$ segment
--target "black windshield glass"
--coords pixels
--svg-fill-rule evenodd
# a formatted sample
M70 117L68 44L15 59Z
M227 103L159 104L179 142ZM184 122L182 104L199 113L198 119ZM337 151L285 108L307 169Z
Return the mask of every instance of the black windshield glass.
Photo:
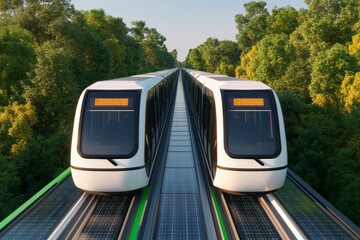
M226 148L230 156L243 158L264 157L274 157L280 150L278 123L277 114L275 110L275 102L271 91L223 91L224 108L225 138L225 142Z
M82 128L80 146L80 150L82 154L88 157L127 157L134 154L137 150L138 116L138 100L139 92L135 91L88 91L85 98L86 99L82 119Z

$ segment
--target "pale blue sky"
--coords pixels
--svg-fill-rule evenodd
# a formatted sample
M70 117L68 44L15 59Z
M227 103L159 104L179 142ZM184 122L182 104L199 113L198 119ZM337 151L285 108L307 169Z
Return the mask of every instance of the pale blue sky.
M150 0L71 0L77 10L104 9L106 13L115 17L121 17L129 28L134 20L144 20L149 28L156 28L158 32L165 36L167 40L165 43L169 51L177 48L178 54L178 60L183 61L188 53L189 49L194 48L203 43L207 38L212 37L222 40L234 40L237 32L235 21L235 14L245 14L244 4L250 0ZM283 7L289 5L297 9L308 7L303 0L282 1L280 0L266 0L267 4L267 8L270 13L273 7Z

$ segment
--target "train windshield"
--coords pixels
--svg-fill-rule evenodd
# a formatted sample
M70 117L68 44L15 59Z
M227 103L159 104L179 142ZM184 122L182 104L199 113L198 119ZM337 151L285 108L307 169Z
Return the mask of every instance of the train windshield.
M225 146L228 153L231 157L237 158L276 157L280 152L280 142L278 120L274 97L272 91L266 91L245 90L241 91L223 91L222 93L224 105L225 141Z
M102 158L113 157L128 157L133 155L136 153L138 145L138 110L140 91L88 91L85 98L86 100L83 109L81 134L80 147L80 152L86 157L98 157Z

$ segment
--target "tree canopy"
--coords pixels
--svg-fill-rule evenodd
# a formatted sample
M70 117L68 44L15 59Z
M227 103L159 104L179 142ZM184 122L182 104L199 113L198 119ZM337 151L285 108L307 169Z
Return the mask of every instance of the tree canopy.
M5 217L18 206L66 168L69 164L69 150L73 116L78 97L84 88L96 81L121 77L175 67L176 63L176 49L169 53L165 44L166 38L155 29L147 27L144 21L136 21L132 27L127 27L121 18L110 16L100 9L85 11L77 11L69 0L8 0L0 2L0 134L1 138L0 147L0 220Z

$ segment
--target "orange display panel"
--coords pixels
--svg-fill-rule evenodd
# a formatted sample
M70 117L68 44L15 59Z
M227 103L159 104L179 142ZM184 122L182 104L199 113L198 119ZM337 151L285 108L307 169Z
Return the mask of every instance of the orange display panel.
M95 98L94 106L97 107L104 107L102 106L111 107L125 107L129 106L129 99L127 98Z
M233 101L233 106L238 107L245 107L260 106L264 106L264 98L234 98Z

